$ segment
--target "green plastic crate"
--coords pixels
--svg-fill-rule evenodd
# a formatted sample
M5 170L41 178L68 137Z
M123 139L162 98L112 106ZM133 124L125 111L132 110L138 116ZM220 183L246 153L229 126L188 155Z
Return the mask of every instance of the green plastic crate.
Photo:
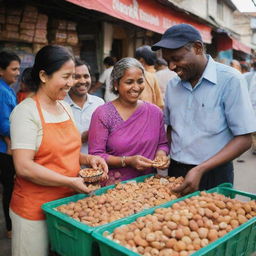
M248 221L225 235L207 246L199 250L192 255L194 256L250 256L252 252L256 251L256 216ZM176 202L172 201L164 204L153 209L149 209L143 212L136 216L129 216L124 220L120 220L117 222L108 224L104 227L100 227L93 231L92 236L97 240L99 244L100 250L102 256L137 256L140 255L126 248L103 236L103 233L106 231L112 233L114 229L122 225L129 224L133 222L139 217L144 216L148 214L152 214L156 208L168 207ZM206 192L211 193L216 192L232 198L236 197L238 195L243 196L249 199L256 199L256 195L236 190L224 186L227 185L220 185L220 186L209 190ZM198 191L179 199L183 200L192 196L199 195Z
M53 209L59 206L71 202L75 202L81 199L88 197L90 195L82 194L77 194L69 197L45 203L42 207L46 215L46 221L47 223L51 249L52 251L56 252L62 256L88 256L97 254L97 245L94 239L90 234L98 227L92 227L85 224L81 223L62 213ZM142 176L129 180L121 182L124 183L130 182L133 180L137 182L143 182L147 178L153 176L153 173L148 175ZM110 186L104 187L96 191L95 190L95 195L100 195L106 193L110 189L114 188L115 184ZM131 216L137 216L141 213L137 213ZM113 223L117 222L122 219L111 222ZM100 226L103 227L109 224L107 224ZM175 202L180 199L176 199Z

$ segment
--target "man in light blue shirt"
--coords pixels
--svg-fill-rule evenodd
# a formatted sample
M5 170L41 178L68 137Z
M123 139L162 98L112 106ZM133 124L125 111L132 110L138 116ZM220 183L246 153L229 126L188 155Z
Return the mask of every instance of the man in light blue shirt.
M102 99L96 96L88 94L88 90L90 89L91 83L91 78L88 67L85 63L80 60L76 59L75 64L75 81L74 86L70 89L69 93L65 99L66 102L68 102L72 109L74 116L75 121L78 129L81 134L82 145L81 152L88 155L88 143L87 145L88 137L88 132L91 120L91 117L96 108L105 103Z
M216 62L209 56L205 54L202 39L200 34L193 26L186 24L179 24L168 29L164 34L161 40L152 47L153 50L162 49L163 56L169 63L169 68L177 73L178 76L173 78L168 84L165 99L165 118L171 145L171 163L169 169L169 176L185 176L185 181L176 191L185 194L200 189L208 189L216 186L224 182L229 182L233 183L233 171L232 160L237 157L250 148L251 142L251 138L250 134L256 130L256 119L249 98L246 82L241 74L233 68L227 66Z

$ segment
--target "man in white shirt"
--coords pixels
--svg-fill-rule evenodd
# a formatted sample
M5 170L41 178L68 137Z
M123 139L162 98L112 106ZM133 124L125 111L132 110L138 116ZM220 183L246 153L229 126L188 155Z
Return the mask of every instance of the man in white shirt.
M117 97L117 95L112 92L112 88L110 78L111 73L113 69L113 67L115 63L113 58L109 56L105 58L104 57L103 63L105 67L105 69L101 75L98 81L95 85L94 88L91 89L91 92L95 92L96 91L100 88L105 85L105 87L104 100L107 102L115 100Z
M88 146L87 142L88 138L88 132L91 120L91 116L97 107L104 104L104 101L100 98L96 96L88 94L88 90L90 89L91 83L91 78L88 67L85 63L78 59L76 59L75 64L75 79L74 86L70 90L68 94L64 100L69 104L72 109L74 116L75 121L78 129L81 134L82 145L81 152L87 155L88 151Z
M171 71L168 67L168 65L166 61L162 58L158 58L155 63L156 75L159 85L161 91L163 96L164 97L167 85L170 79L171 80L174 76L178 75L173 71Z

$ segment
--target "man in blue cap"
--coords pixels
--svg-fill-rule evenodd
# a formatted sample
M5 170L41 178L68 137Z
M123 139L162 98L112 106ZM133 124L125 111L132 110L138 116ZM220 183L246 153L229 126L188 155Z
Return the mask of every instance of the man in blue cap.
M225 182L233 183L233 169L232 160L251 147L251 138L250 134L256 130L256 119L249 98L246 82L241 74L231 67L215 62L210 56L205 54L203 42L200 33L193 26L186 24L178 24L165 31L160 41L152 46L152 50L162 49L163 56L169 64L169 68L178 75L169 81L165 97L165 120L168 127L167 131L171 146L171 163L169 169L169 176L185 176L185 182L175 190L184 194L197 190L209 189Z

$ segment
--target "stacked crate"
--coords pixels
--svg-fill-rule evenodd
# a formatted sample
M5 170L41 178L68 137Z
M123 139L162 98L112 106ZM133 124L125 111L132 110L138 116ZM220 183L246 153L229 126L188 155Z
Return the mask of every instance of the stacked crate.
M49 31L48 38L50 43L52 44L56 44L65 46L71 50L74 54L75 56L79 56L80 52L79 45L79 41L76 29L77 24L75 22L62 19L51 19L49 22Z
M67 25L67 21L66 20L58 19L51 19L50 22L49 30L49 34L48 39L49 37L49 42L52 44L66 44L67 38L67 33L66 29Z
M76 29L77 25L76 23L72 21L68 21L67 26L67 44L71 46L72 47L72 51L74 55L79 57L80 55L80 49L78 36L77 31Z
M47 36L47 28L48 16L43 14L38 14L37 20L36 23L36 28L33 42L35 43L39 43L46 44L48 43Z
M40 12L37 17L37 19L35 27L35 32L33 40L33 53L37 53L42 47L48 44L47 34L47 30L48 16L44 14L40 14Z
M49 43L54 44L62 45L68 48L73 52L75 56L80 56L80 51L78 35L76 29L77 25L76 22L70 21L63 19L51 19L48 27L48 16L39 12L37 7L32 5L25 5L24 7L16 8L10 8L6 6L0 4L0 36L1 40L6 41L5 44L16 42L19 43L26 43L30 43L25 48L30 48L30 52L36 54L41 48ZM19 46L17 43L17 47Z
M15 41L29 43L34 43L33 48L37 49L40 48L48 43L47 36L47 28L48 16L43 14L38 13L38 8L30 5L27 5L23 8L8 8L4 6L0 7L0 31L1 39L8 41Z
M49 41L54 44L60 44L65 45L74 46L78 44L78 38L76 30L76 23L74 22L61 19L52 19L50 22Z
M35 33L35 25L37 20L38 12L37 8L33 6L25 6L23 13L22 18L20 25L20 40L23 41L31 43L33 42L34 35Z
M6 9L3 7L2 6L0 13L1 13L0 17L0 22L2 25L2 38L5 40L10 40L10 41L19 39L19 25L21 18L22 10L18 9Z

